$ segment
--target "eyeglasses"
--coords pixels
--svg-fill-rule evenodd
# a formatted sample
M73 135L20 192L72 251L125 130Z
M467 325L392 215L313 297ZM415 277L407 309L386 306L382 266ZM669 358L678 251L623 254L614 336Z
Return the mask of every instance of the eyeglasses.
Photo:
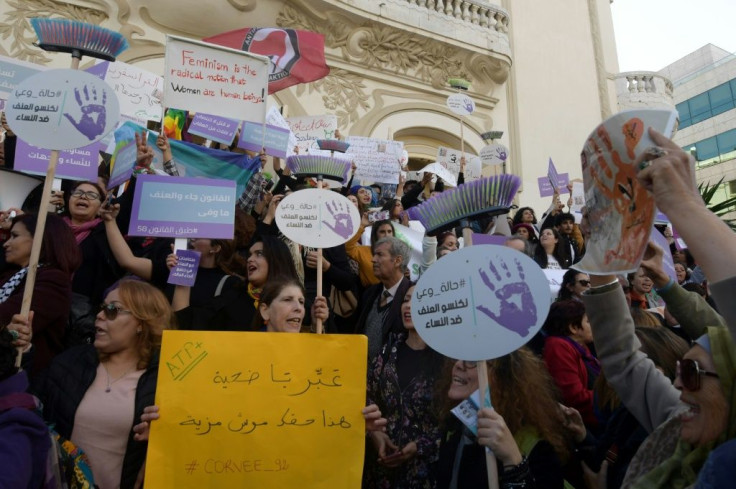
M88 200L100 200L101 197L99 193L92 191L88 191L76 190L70 194L73 197L80 198L84 198Z
M590 280L577 280L577 284L578 283L583 286L586 287L590 286L591 283Z
M477 368L477 362L473 361L462 361L462 365L465 370L473 369Z
M115 319L119 313L132 313L128 310L125 310L121 307L113 303L104 303L100 304L100 310L104 315L106 319L111 321Z
M701 387L701 375L719 378L719 374L700 369L698 362L691 359L684 359L677 362L676 369L676 373L683 385L686 389L693 392L698 391Z

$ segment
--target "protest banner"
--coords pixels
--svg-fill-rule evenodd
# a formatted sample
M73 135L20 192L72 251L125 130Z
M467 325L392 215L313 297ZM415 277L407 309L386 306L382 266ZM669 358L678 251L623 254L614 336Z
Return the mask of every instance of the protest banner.
M245 121L242 128L238 144L240 148L255 152L260 152L263 147L266 154L280 158L286 158L289 153L289 148L290 140L293 135L289 129L268 124L265 125L265 137L264 134L264 125L251 122Z
M162 416L152 426L149 440L145 486L160 489L218 487L263 487L283 489L305 486L316 489L359 488L361 483L365 438L365 423L361 410L365 406L367 338L359 335L324 335L247 332L164 331L156 398Z
M334 139L337 128L337 117L334 115L320 115L318 116L309 116L291 117L286 119L292 132L295 136L299 150L299 154L322 154L329 156L331 152L327 151L322 152L315 141L322 139Z
M346 140L350 145L346 153L356 164L355 178L363 182L398 184L401 169L400 160L403 154L403 142L355 136L349 136Z
M437 162L449 170L456 178L459 174L460 168L460 160L463 155L465 156L465 169L464 174L465 182L481 178L481 162L480 158L469 153L462 153L461 151L450 148L439 146L437 153Z
M178 259L176 267L171 268L167 283L171 284L192 287L195 283L201 255L199 251L184 249L177 249L175 252Z
M45 71L48 67L0 55L0 100L7 100L10 95L19 83L30 76L35 74L40 71Z
M163 108L160 99L164 86L163 78L139 67L118 61L113 62L105 61L100 61L85 71L98 76L110 85L117 96L120 107L121 116L145 126L148 120L161 121Z
M554 189L551 183L550 184L549 176L538 177L538 185L541 197L548 197L554 195ZM568 193L567 187L566 187L569 182L569 173L564 173L562 174L558 174L558 191L560 194L564 193Z
M79 148L60 151L55 173L55 177L83 181L96 181L98 173L100 142L95 143ZM30 174L45 175L48 170L48 165L52 151L34 146L17 137L16 142L14 169Z
M355 234L360 224L360 215L356 207L345 197L335 192L324 189L304 189L290 194L279 203L276 213L276 222L280 231L291 240L302 245L317 248L328 248L343 244Z
M269 61L266 57L216 45L179 37L168 35L166 44L164 101L166 106L189 110L195 112L212 113L231 119L264 122L266 113L266 95L268 80Z
M653 226L655 207L653 196L638 182L636 175L638 170L633 162L649 148L655 146L647 131L651 127L668 137L672 134L677 118L677 111L667 109L638 109L619 113L609 118L592 131L584 145L581 156L587 209L592 238L586 241L586 253L575 268L587 273L601 275L630 273L636 270L642 258Z
M504 246L479 245L460 249L441 258L422 275L415 288L412 299L411 312L417 332L430 347L451 358L473 361L487 360L505 355L524 345L538 332L545 320L550 306L550 294L548 284L541 269L532 259L517 251Z
M139 174L137 180L130 224L128 234L134 236L189 238L232 239L234 235L235 182L228 180L205 179Z
M203 113L197 113L193 118L187 130L188 133L192 134L224 144L229 146L232 142L240 125L240 121Z

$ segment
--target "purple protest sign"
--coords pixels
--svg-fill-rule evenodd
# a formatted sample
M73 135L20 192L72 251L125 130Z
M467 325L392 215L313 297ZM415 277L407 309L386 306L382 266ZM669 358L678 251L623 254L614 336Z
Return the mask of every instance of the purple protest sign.
M663 268L669 277L677 282L677 277L675 272L673 259L669 244L666 237L655 228L652 230L650 240L663 250Z
M97 181L99 154L101 147L99 141L86 146L76 149L60 151L55 176L61 178L84 181ZM17 137L14 168L25 173L43 175L47 173L51 150L38 148Z
M280 158L286 158L289 145L289 138L291 133L289 129L271 125L265 125L266 131L264 139L263 130L264 125L247 121L245 120L238 144L238 147L249 151L260 152L263 147L266 154Z
M128 234L134 236L189 238L232 239L234 235L234 211L236 203L236 182L228 180L175 177L140 174L137 179L131 219Z
M549 177L545 176L546 177L538 177L538 184L540 192L540 197L546 197L554 195L554 190L550 182ZM569 182L569 176L568 172L563 174L558 174L558 188L560 194L568 193L567 185Z
M192 287L195 282L201 255L200 252L192 250L177 250L176 255L178 259L177 265L171 269L167 283L177 285Z
M556 168L551 158L549 158L548 165L548 175L547 175L551 185L552 185L553 189L559 189L559 176L557 172Z
M130 179L134 170L137 159L137 147L134 140L124 140L117 143L111 161L112 169L110 178L106 189L115 188Z
M194 117L188 129L188 133L203 137L207 139L229 145L231 144L240 125L240 121L202 113L197 113Z
M472 241L473 245L489 244L492 245L504 245L506 241L509 237L507 236L472 233Z

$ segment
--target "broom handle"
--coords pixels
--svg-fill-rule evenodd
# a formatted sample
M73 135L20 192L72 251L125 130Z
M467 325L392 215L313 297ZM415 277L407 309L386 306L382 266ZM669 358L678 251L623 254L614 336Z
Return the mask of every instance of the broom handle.
M464 136L463 134L464 130L464 126L462 116L459 116L460 128L461 149L461 157L464 156Z
M489 489L499 489L498 478L498 472L496 458L494 454L489 450L485 450L488 484ZM487 367L487 363L485 360L477 361L477 368L480 393L480 403L481 407L485 407L485 402L489 387Z
M480 393L480 403L481 407L485 407L485 400L489 389L489 385L486 360L477 361L477 368ZM499 489L498 478L498 473L496 459L495 455L489 450L485 451L487 471L489 489ZM466 225L469 223L466 220L463 229L464 247L472 246L472 229Z
M42 245L46 220L48 213L47 209L49 205L55 172L59 156L59 150L52 150L44 182L41 201L35 230L33 238L31 252L25 284L20 315L28 319L31 308L31 304L36 277L39 259ZM23 348L19 348L16 358L15 366L20 367L22 358Z
M323 273L322 269L323 265L323 259L322 248L317 248L317 296L322 295L323 281ZM322 321L321 319L317 319L316 326L316 334L323 334L324 332ZM319 175L317 181L317 189L322 189L322 175Z

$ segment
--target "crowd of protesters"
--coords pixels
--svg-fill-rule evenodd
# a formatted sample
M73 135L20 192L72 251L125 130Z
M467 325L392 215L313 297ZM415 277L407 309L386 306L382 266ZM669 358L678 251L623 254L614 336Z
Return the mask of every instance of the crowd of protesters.
M591 275L573 269L585 253L589 230L563 204L557 191L548 210L538 219L534 209L524 206L483 225L481 231L507 236L507 244L532 258L541 268L565 270L558 296L540 333L529 345L487 364L493 408L480 409L475 434L449 412L479 387L478 364L446 358L426 345L415 329L410 307L414 285L408 277L409 245L397 237L396 226L409 224L406 209L431 199L446 186L429 172L420 180L401 181L398 188L347 184L341 189L363 216L357 233L343 245L324 250L322 291L316 287L317 252L286 239L275 224L276 207L283 196L314 184L273 162L282 184L269 193L263 173L252 176L237 204L234 239L191 239L188 246L202 254L194 286L167 285L168 271L178 263L169 239L127 237L135 184L107 191L108 167L102 162L97 181L67 183L54 196L51 209L17 208L0 210L3 250L0 262L0 487L39 488L50 444L44 421L87 453L96 485L102 489L139 487L142 481L149 428L160 415L154 400L162 331L169 329L311 333L320 321L328 333L363 334L368 338L364 488L488 488L485 449L496 455L500 488L728 487L733 480L736 427L735 352L736 310L729 299L736 283L736 236L708 210L694 187L689 156L662 135L651 133L662 156L637 162L638 177L690 248L679 249L669 233L671 251L649 246L639 270L626 277ZM19 314L39 212L48 212L30 316ZM461 229L423 238L421 272L462 246ZM137 137L138 159L135 174L155 172L144 135ZM12 169L15 137L5 125L5 166ZM178 174L164 134L157 143L167 161L166 174ZM664 255L672 251L677 280L664 273ZM371 223L369 213L385 210L388 218ZM17 349L22 351L22 370L13 366ZM361 245L361 235L370 226L370 243ZM265 155L249 155L265 164Z

